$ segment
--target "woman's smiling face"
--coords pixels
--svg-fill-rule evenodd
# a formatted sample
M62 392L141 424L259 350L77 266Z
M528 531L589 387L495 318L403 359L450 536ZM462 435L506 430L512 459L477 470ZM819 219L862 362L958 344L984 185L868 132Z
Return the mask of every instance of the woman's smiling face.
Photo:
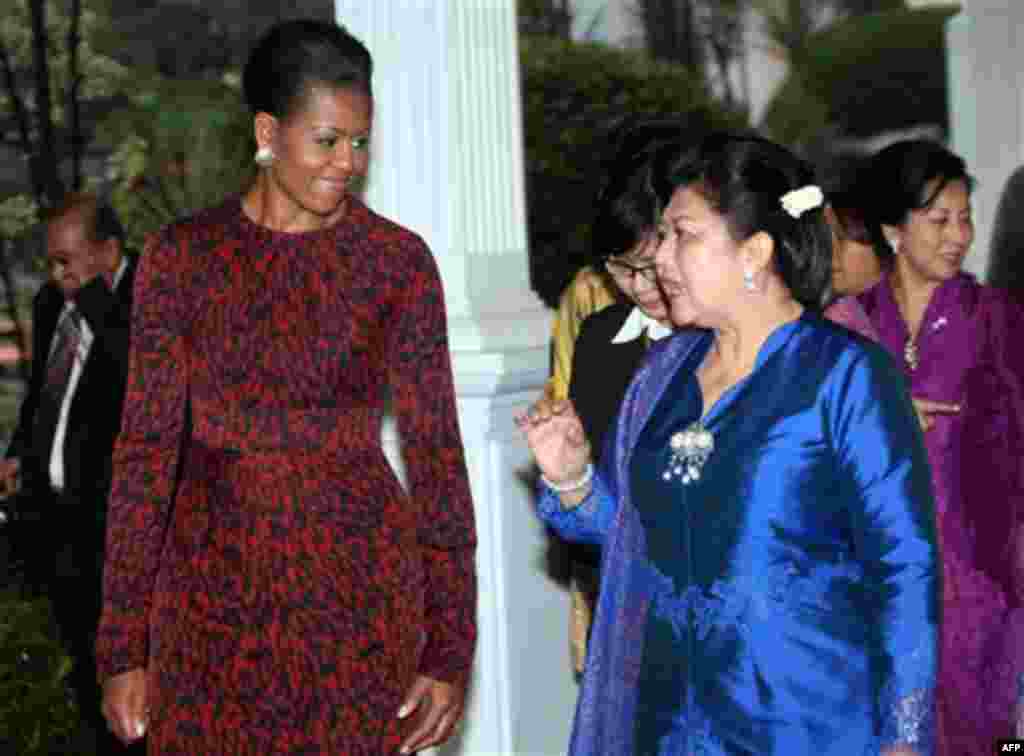
M272 120L270 145L276 157L267 171L272 186L292 204L298 215L309 215L312 220L322 221L339 210L353 183L366 175L369 158L369 137L372 124L373 103L370 96L355 88L332 88L321 85L312 85L301 107L279 120L265 113L257 115Z
M887 236L896 253L896 266L901 276L909 283L940 283L957 275L974 239L974 231L969 187L965 181L958 179L948 182L930 204L923 208L909 211L903 225L885 228ZM935 190L936 183L932 182L925 189L926 196Z

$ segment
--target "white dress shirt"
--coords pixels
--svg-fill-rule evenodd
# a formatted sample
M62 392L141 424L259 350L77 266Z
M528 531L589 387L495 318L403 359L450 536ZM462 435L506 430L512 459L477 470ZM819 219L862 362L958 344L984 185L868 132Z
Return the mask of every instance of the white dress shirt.
M80 337L64 396L62 400L57 426L55 431L49 466L49 475L52 488L57 491L63 491L65 480L64 447L69 409L78 385L84 365L88 357L94 335L84 317L79 319ZM115 292L127 267L127 259L123 258L115 274L113 282ZM55 333L59 332L61 321L68 316L74 305L70 300L65 305L59 317ZM50 342L52 351L55 342Z
M612 340L612 343L623 343L631 341L641 336L645 329L648 336L652 341L656 341L672 333L671 328L648 316L638 306L634 306L632 310L620 329Z

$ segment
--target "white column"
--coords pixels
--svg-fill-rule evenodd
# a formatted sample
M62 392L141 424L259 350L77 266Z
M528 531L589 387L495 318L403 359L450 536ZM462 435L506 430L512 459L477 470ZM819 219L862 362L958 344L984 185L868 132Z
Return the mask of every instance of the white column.
M950 113L952 149L965 158L969 169L978 181L973 200L977 240L964 265L982 278L988 266L990 242L997 208L1005 184L1012 172L1024 162L1024 68L1020 64L1020 42L1024 42L1024 4L1018 0L965 0L962 11L948 21L947 32Z
M375 110L371 172L366 198L372 208L419 232L433 249L444 281L461 425L477 516L480 637L466 724L458 741L442 750L444 754L564 754L577 692L568 657L566 592L548 576L544 564L546 535L532 514L532 491L519 479L529 456L512 422L513 413L535 398L547 374L550 315L529 288L515 0L336 0L337 19L368 46L375 60ZM390 432L385 445L397 468L397 441Z

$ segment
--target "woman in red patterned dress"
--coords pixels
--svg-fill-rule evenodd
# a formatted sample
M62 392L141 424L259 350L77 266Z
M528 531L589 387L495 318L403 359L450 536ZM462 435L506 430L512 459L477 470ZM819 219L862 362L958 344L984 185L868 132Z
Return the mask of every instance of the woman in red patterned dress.
M371 59L363 45L335 24L295 20L275 26L255 47L243 75L244 92L254 114L258 176L247 193L168 227L150 240L137 277L129 388L114 464L107 544L104 603L97 648L109 725L126 742L147 734L150 754L265 756L269 754L386 754L421 750L446 740L460 717L475 644L474 522L454 399L441 285L434 260L418 236L370 211L349 190L365 174L372 114ZM380 447L381 419L389 407L398 418L409 492L401 488Z

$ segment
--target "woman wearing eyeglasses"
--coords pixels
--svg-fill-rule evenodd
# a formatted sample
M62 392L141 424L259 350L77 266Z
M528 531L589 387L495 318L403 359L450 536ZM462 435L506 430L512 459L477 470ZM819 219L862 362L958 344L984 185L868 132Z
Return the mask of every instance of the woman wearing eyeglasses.
M651 343L670 333L665 302L656 281L653 254L657 246L656 234L644 231L639 240L623 254L610 257L603 262L604 267L628 301L610 306L588 317L583 323L576 345L568 397L574 403L592 447L599 452L602 448L605 432L610 426L632 377Z
M630 150L620 149L609 168L592 229L596 248L593 266L604 270L623 296L623 301L592 314L583 321L573 355L568 395L581 419L588 439L596 454L601 452L605 432L614 418L634 372L639 366L649 345L670 332L668 307L657 282L654 265L654 253L657 247L656 221L658 208L657 201L646 182L648 159L656 146L683 133L676 122L658 122L635 127L625 140L633 146Z
M653 256L658 241L653 228L657 217L657 202L644 181L647 148L682 133L678 121L656 121L635 126L623 136L606 175L592 229L597 250L590 268L605 273L621 296L621 301L596 311L583 320L571 354L568 395L583 423L588 439L598 454L629 384L651 342L669 333L667 307L656 281ZM597 593L599 555L588 547L573 546L573 607L570 625L570 639L576 672L582 672L591 616Z

